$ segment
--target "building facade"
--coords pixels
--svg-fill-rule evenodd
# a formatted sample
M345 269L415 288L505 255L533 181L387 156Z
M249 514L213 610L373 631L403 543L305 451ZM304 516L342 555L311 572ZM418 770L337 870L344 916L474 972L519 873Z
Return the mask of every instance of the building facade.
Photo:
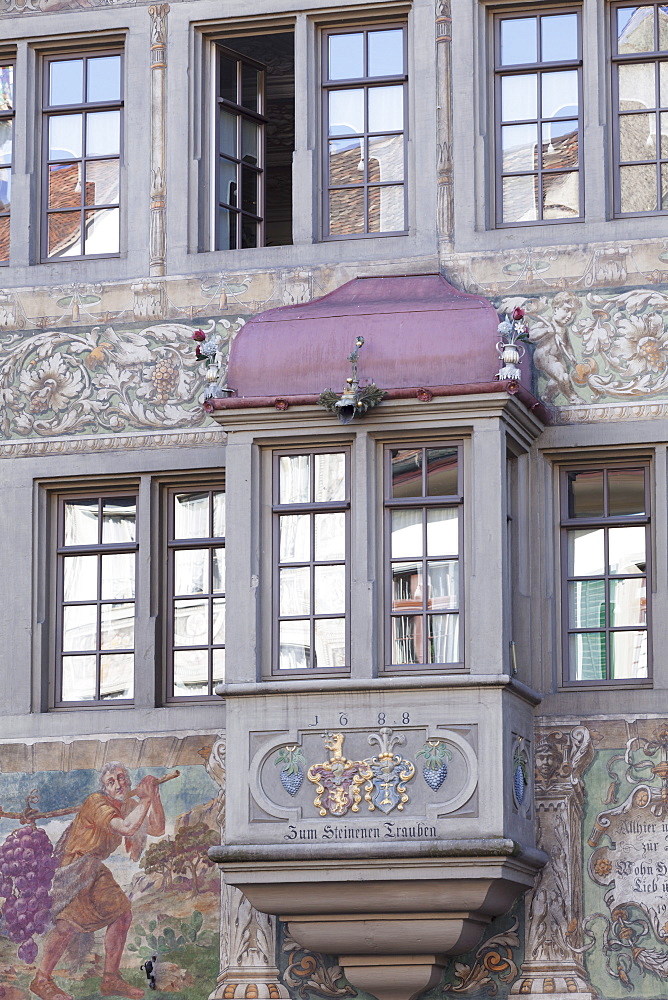
M454 0L306 5L287 0L177 0L169 4L88 0L0 0L0 572L2 583L0 754L0 998L143 996L146 960L156 955L157 989L194 998L483 997L663 998L668 980L668 667L668 524L668 7L658 2ZM498 351L527 325L515 350Z

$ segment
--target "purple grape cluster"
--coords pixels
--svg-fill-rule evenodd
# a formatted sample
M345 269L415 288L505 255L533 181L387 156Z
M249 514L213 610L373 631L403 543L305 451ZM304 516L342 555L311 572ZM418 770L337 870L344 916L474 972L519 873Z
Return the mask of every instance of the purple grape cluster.
M14 830L0 847L0 898L4 897L2 912L10 939L18 945L18 957L27 964L33 964L39 950L32 936L44 933L48 923L52 902L50 890L57 864L50 839L44 830L27 825Z

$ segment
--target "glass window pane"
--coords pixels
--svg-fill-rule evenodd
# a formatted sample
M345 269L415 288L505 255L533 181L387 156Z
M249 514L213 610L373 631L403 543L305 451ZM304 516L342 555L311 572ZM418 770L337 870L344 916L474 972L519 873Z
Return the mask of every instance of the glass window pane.
M225 250L228 249L236 249L237 245L237 214L221 208L218 212L217 237L217 249Z
M112 101L119 100L121 96L120 84L121 76L121 58L120 55L89 57L87 61L87 102Z
M526 18L505 18L501 20L500 29L501 65L506 66L537 62L537 18L533 17Z
M237 84L237 73L238 61L220 52L219 57L219 96L224 99L236 104L238 103Z
M533 124L506 126L501 129L502 163L503 172L511 172L536 169L538 165L537 141L537 126Z
M279 558L281 563L309 561L310 557L310 515L288 515L279 517L280 554Z
M63 612L63 625L62 648L64 652L71 652L97 649L97 604L77 605L73 607L64 607Z
M0 261L8 261L9 257L9 237L10 233L9 218L8 216L0 217Z
M369 182L375 182L402 181L404 176L404 140L402 135L369 137L368 141L368 160L367 169Z
M606 650L605 633L599 632L571 634L569 638L570 659L572 674L572 679L582 681L593 681L606 679Z
M344 560L346 553L346 530L345 515L342 511L334 513L318 514L314 515L315 526L315 561L321 561Z
M448 555L457 555L459 550L459 521L457 508L441 508L427 511L427 556Z
M643 469L619 469L608 471L608 512L610 516L639 515L645 514L645 477Z
M666 107L668 104L668 62L663 61L659 63L660 93L659 102L662 107Z
M120 147L120 110L89 113L86 116L86 155L93 156L119 155Z
M174 539L193 538L202 538L209 537L209 496L208 492L197 493L179 494L174 497Z
M543 175L543 219L551 219L571 218L579 216L579 176L577 172Z
M244 212L254 215L257 215L259 211L259 176L256 170L242 165L241 172L241 207Z
M132 649L134 645L134 603L127 603L101 605L101 649Z
M427 478L427 496L458 496L458 449L450 447L426 448Z
M111 699L131 699L133 695L134 663L134 657L132 653L124 653L122 654L109 654L100 656L100 698L104 700Z
M547 118L572 116L578 112L579 101L578 88L578 70L573 70L543 73L541 78L542 96L542 117Z
M404 87L401 85L391 86L371 87L368 92L368 132L374 132L403 131L403 113Z
M604 549L604 538L605 532L603 528L587 529L568 531L568 576L594 576L601 575L605 572Z
M404 207L404 186L386 186L388 187L370 188L368 194L368 232L399 232L405 228Z
M241 102L244 107L257 112L261 111L260 104L261 82L261 73L253 67L242 64L242 98Z
M212 550L213 568L213 572L212 593L225 593L226 553L225 548L217 548Z
M314 571L314 614L345 614L346 608L346 581L345 566L341 565L334 566L315 566Z
M253 248L259 246L259 223L245 215L241 215L241 248Z
M219 119L219 152L237 158L237 124L238 120L237 116L221 109Z
M281 621L279 628L279 669L283 670L290 669L306 669L311 667L310 626L309 620L294 620L290 621Z
M391 568L392 578L392 611L408 611L421 610L423 606L423 587L422 574L423 570L422 562L409 562L393 563Z
M628 65L619 65L618 73L619 111L632 111L656 108L655 71L655 63L635 63Z
M578 17L574 12L569 14L549 15L541 17L541 48L542 62L574 60L578 58Z
M0 111L9 110L13 108L14 96L14 67L11 65L0 65Z
M637 625L643 625L646 621L646 582L644 577L609 581L610 589L610 625L619 627Z
M345 631L345 619L340 618L324 619L315 621L315 661L314 666L321 668L337 669L346 668Z
M353 33L335 34L330 35L328 40L329 54L329 80L354 79L364 76L364 35L361 31Z
M457 560L445 560L443 561L430 561L427 568L428 580L428 589L426 605L429 610L457 610L459 605L459 564Z
M341 453L326 453L314 455L315 494L314 498L315 502L345 501L346 492L345 475L345 455Z
M96 699L96 657L88 654L83 656L65 656L62 660L62 702L88 701Z
M48 214L48 258L81 256L81 217L80 212L73 211L65 213L61 212Z
M84 253L88 255L117 253L119 249L119 209L108 209L85 212L85 234Z
M205 549L194 549L192 550L178 550L174 552L174 594L186 594L209 593L209 551Z
M423 555L423 523L421 510L393 510L391 514L391 558L415 558Z
M364 180L364 170L363 147L364 141L361 137L329 140L329 184L362 184Z
M97 544L99 540L98 534L99 528L98 516L99 512L98 498L67 501L64 505L64 545L80 545Z
M306 503L311 500L310 479L310 454L301 455L281 456L279 460L279 503Z
M455 614L433 615L427 617L428 641L428 663L454 663L459 662L459 615Z
M258 165L260 160L260 142L261 136L260 125L243 117L241 125L241 138L242 144L241 155L241 159L245 162L252 165Z
M67 160L79 158L82 154L82 114L77 114L68 115L50 116L49 121L49 148L48 155L50 160Z
M569 628L575 628L606 627L605 596L605 580L597 580L573 582L568 584Z
M655 47L654 36L654 8L649 6L630 6L617 9L617 22L618 52L621 54L653 51Z
M622 115L619 119L620 153L620 161L632 161L652 159L656 158L656 114L644 114Z
M311 611L310 582L310 567L291 567L281 569L279 575L279 615L286 616L308 615Z
M609 555L609 572L615 574L629 574L644 573L646 568L645 542L646 530L644 526L631 526L627 527L610 528L608 533Z
M217 538L224 538L226 529L226 513L225 492L221 491L217 491L213 493L213 536Z
M604 474L602 470L594 471L568 472L568 518L595 517L602 517L604 513Z
M668 12L665 4L661 4L657 9L658 23L658 36L659 42L658 47L660 51L664 52L668 50Z
M0 123L0 163L11 163L12 157L13 125L11 120L2 120Z
M330 190L329 201L329 230L331 236L344 236L365 232L364 195L363 191L352 189Z
M234 207L237 207L237 174L238 168L237 164L224 158L219 158L219 191L218 196L220 201Z
M413 664L423 662L423 629L421 616L415 615L400 615L392 617L392 664Z
M11 172L9 168L0 169L0 212L6 212L10 210L11 200Z
M621 213L633 213L657 210L657 173L654 165L644 165L642 166L624 166L620 168L621 208Z
M213 666L213 676L212 680L214 685L223 683L225 679L225 648L221 649L214 649L212 654Z
M568 121L552 122L544 124L542 130L542 164L545 169L562 169L566 167L577 167L579 158L579 142L578 121ZM559 180L553 183L560 184Z
M212 614L213 618L212 625L212 642L215 644L221 644L225 642L226 604L225 598L217 598L212 601Z
M538 220L538 179L534 176L522 176L518 177L504 177L502 191L503 205L503 221L507 223L514 222L529 222Z
M51 62L49 66L49 104L54 105L79 104L83 102L83 59L63 60Z
M174 683L174 696L204 696L209 693L208 680L208 661L209 655L208 650L198 650L175 651L173 661Z
M207 645L209 641L209 601L205 599L195 599L193 600L180 600L174 601L174 646L182 646Z
M117 600L135 597L135 553L115 553L101 556L102 574L101 595L102 599L108 599Z
M364 133L364 89L353 89L351 90L337 90L329 93L329 136L341 136Z
M423 448L414 449L392 449L391 456L392 498L419 497L423 495L422 469L423 455Z
M613 632L610 637L611 676L615 679L640 679L648 677L647 652L647 631L631 631Z
M98 582L97 578L98 566L98 557L93 555L85 556L70 556L63 559L64 580L63 593L63 598L65 602L96 599L98 595Z
M127 498L105 499L102 506L102 543L133 543L136 539L136 500L132 496Z
M86 181L85 188L85 205L117 204L119 200L119 160L103 160L87 162L85 170Z
M537 74L524 74L516 76L506 76L501 79L501 121L506 122L518 121L537 118Z
M404 74L404 60L403 29L398 29L386 29L368 32L368 77L376 77Z

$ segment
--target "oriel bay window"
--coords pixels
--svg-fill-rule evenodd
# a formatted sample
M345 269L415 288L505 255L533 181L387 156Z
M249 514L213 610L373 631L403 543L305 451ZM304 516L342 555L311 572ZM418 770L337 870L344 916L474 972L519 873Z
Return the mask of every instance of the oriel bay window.
M391 447L385 450L385 493L388 603L389 607L387 646L390 652L388 662L391 667L421 665L425 667L453 666L461 661L459 620L461 611L459 566L461 546L461 524L460 449L455 443Z
M640 464L636 466L582 469L565 472L563 484L563 542L562 557L565 567L562 599L566 626L565 649L568 666L566 680L581 682L641 681L649 677L648 625L649 621L648 590L649 517L648 468Z
M406 76L406 30L404 25L327 32L323 38L325 141L325 177L324 236L331 238L402 232L406 230L405 186Z
M349 663L347 625L348 606L349 459L347 450L322 451L311 450L275 454L273 462L274 561L276 577L274 589L275 613L275 666L278 671L321 670L346 670Z
M560 8L535 14L522 13L498 15L495 19L495 78L496 168L496 224L500 226L573 220L582 217L581 151L582 119L581 105L582 73L580 11L578 7Z
M11 177L13 158L14 81L14 66L7 61L0 60L0 265L9 263L9 245L11 194Z
M137 495L112 495L106 496L61 497L58 504L57 633L56 706L105 701L131 701L134 689L134 653L135 591L137 541L136 525Z
M613 85L615 116L615 148L617 164L615 194L615 214L620 215L661 212L668 210L668 9L664 3L652 3L631 6L626 4L613 4L611 9L612 27Z
M214 696L214 686L224 680L225 646L225 492L221 487L207 490L172 489L168 493L168 590L170 605L168 612L168 643L167 700L188 697Z
M122 149L122 56L119 51L78 56L50 57L45 60L43 99L44 121L43 147L44 165L42 198L44 207L42 242L42 260L112 255L119 253L119 233L120 169Z

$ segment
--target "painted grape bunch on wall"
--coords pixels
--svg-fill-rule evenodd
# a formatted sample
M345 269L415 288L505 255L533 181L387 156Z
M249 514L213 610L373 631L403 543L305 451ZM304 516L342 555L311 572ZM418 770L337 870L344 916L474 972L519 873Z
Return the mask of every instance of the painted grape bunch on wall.
M2 912L11 940L19 945L18 958L31 965L37 957L38 948L33 936L44 933L49 921L52 902L50 891L57 864L51 842L46 832L31 825L26 825L12 831L0 848L0 897L4 897Z
M285 790L292 796L296 795L303 782L305 760L301 746L296 745L285 745L274 760L276 765L282 764L280 779Z
M443 740L439 739L428 739L416 756L425 758L422 772L425 781L433 791L438 791L447 777L448 769L446 758L452 761L452 754Z

